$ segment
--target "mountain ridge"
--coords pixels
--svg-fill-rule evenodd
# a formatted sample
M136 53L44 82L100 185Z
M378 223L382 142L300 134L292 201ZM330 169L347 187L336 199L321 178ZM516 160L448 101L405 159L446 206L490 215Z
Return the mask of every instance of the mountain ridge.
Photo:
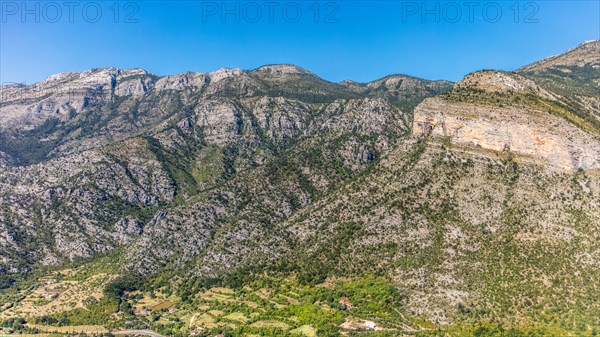
M89 72L86 78L68 73L56 75L44 84L52 88L40 95L15 85L0 106L0 178L0 303L0 318L23 317L36 324L64 325L151 326L167 334L218 334L227 329L240 336L249 332L284 336L312 326L320 337L371 333L365 321L380 327L379 336L459 334L469 336L513 331L518 335L591 335L599 323L600 304L592 295L600 288L600 203L600 145L593 107L585 103L595 73L585 77L586 64L573 68L581 77L570 78L563 73L473 72L454 85L396 74L368 83L330 83L292 65L268 65L260 71L232 69L158 77L139 69L124 71L113 68ZM67 290L56 298L39 299L54 280ZM69 296L80 286L101 291L86 299ZM174 312L151 308L172 301ZM67 84L72 77L79 86L71 93ZM563 83L568 90L557 92L555 83ZM71 285L54 272L76 281Z
M598 54L600 51L600 40L590 40L584 42L577 46L565 52L551 56L516 69L516 72L525 72L547 67L555 64L566 65L582 65L588 63L600 63L600 57Z
M16 86L23 87L33 86L41 83L55 81L71 76L110 71L119 73L136 74L140 74L147 75L159 78L170 77L175 77L187 75L217 74L221 72L244 72L248 73L274 71L283 74L302 74L314 76L324 80L322 77L306 69L296 65L288 63L276 63L272 64L266 64L252 69L230 68L225 67L210 71L187 71L175 74L159 75L152 73L145 69L141 68L121 68L109 66L108 67L92 68L86 70L61 72L49 75L45 78L33 83L12 83L0 85L6 87ZM406 74L398 73L394 73L369 81L356 81L348 79L336 82L325 80L331 83L335 83L340 84L344 82L350 82L358 84L367 84L381 81L389 78L398 77L409 78L433 82L447 82L452 83L452 81L441 79L426 79Z

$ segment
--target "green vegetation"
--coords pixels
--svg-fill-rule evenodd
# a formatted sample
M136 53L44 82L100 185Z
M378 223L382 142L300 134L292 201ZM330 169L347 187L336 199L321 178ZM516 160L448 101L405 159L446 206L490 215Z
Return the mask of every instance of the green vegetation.
M239 289L220 288L202 289L192 296L185 302L170 296L175 302L175 310L154 305L147 314L141 311L142 303L149 303L154 293L164 294L167 288L158 288L148 292L125 292L124 289L133 289L132 283L137 285L137 280L126 278L117 279L108 286L106 292L113 296L120 293L121 310L118 310L113 299L109 297L102 301L91 303L86 310L76 309L58 315L39 317L31 320L35 324L60 326L71 325L84 325L93 322L107 326L125 326L124 321L136 321L128 325L149 326L164 334L184 335L196 326L206 333L227 332L234 336L242 336L247 333L266 335L294 335L293 330L302 331L316 331L318 336L337 336L341 325L346 318L375 320L385 326L395 327L402 319L401 312L405 298L398 290L385 279L369 276L351 281L330 281L317 287L303 286L292 278L270 277L263 275L253 275L248 283ZM340 298L347 298L353 302L352 308L347 308L339 303ZM118 312L125 315L116 320L110 315ZM156 303L165 303L164 299L156 299Z
M538 83L547 89L567 97L585 96L598 97L600 94L600 90L597 81L600 76L600 69L589 63L582 66L568 66L560 65L539 71L533 71L525 72L526 75L534 79Z
M147 290L133 290L140 286L139 279L131 278L118 278L107 287L106 292L112 296L119 294L118 301L108 296L103 300L90 302L85 310L77 309L50 316L35 317L27 321L21 318L6 319L1 326L14 332L36 333L37 329L25 325L66 327L98 324L115 329L148 327L164 335L186 336L193 330L198 336L213 336L220 333L229 336L259 335L264 336L339 336L344 329L351 336L391 337L400 334L418 337L448 336L459 337L500 336L518 337L533 336L565 336L577 330L577 336L596 336L599 331L592 321L587 322L583 320L562 324L555 320L538 321L533 324L523 321L511 323L493 320L479 319L470 314L448 327L434 325L419 319L407 319L407 297L389 280L369 275L352 279L329 279L315 286L302 285L295 277L276 277L252 274L244 286L236 289L219 287L200 290L185 301L173 296L168 297L175 303L164 306L164 292L168 290L168 286L155 288L149 282L141 287ZM378 330L374 330L362 322L373 322ZM151 309L143 310L149 303L160 303ZM340 303L341 299L351 302L350 306ZM462 312L467 313L472 310L462 306Z

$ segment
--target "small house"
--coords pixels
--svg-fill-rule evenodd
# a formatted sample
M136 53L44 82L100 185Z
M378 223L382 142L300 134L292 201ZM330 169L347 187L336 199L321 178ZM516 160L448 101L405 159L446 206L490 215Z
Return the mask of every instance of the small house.
M47 299L53 299L58 297L60 293L55 291L51 291L53 292L48 292L44 294L44 297Z
M196 328L190 332L190 335L193 336L200 334L204 329L200 327L198 327Z
M339 303L345 307L347 309L348 309L352 308L353 304L353 303L348 300L348 298L341 298L339 301Z

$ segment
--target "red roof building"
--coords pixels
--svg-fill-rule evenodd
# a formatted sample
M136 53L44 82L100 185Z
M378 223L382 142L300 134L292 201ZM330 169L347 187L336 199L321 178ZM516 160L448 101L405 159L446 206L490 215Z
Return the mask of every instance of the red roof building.
M352 307L353 305L354 304L347 299L349 298L341 298L339 301L339 303L343 305L348 309Z

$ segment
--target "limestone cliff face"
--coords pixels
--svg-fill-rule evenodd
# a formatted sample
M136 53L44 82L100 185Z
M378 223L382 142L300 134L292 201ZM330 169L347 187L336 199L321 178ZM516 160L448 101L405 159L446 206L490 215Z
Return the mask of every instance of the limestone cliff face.
M450 137L453 144L472 146L495 151L508 151L562 170L590 170L600 168L600 141L597 136L583 130L567 120L550 112L550 107L557 96L540 88L532 81L517 75L494 72L483 72L470 75L455 85L455 91L446 97L428 98L415 109L413 132L416 135L430 134L434 137ZM516 97L542 98L548 105L539 105L510 103L506 105L505 100L512 95ZM475 99L489 94L496 95L488 97L487 103ZM495 104L493 97L503 97L495 99L501 103ZM457 98L461 93L463 98Z
M0 106L2 112L0 119L0 130L32 130L41 125L50 118L65 120L72 114L81 112L90 105L110 101L112 95L119 97L134 95L139 96L147 92L154 84L155 76L140 69L121 70L116 68L91 69L81 73L72 72L55 74L42 81L29 86L17 85L5 86L1 87Z

